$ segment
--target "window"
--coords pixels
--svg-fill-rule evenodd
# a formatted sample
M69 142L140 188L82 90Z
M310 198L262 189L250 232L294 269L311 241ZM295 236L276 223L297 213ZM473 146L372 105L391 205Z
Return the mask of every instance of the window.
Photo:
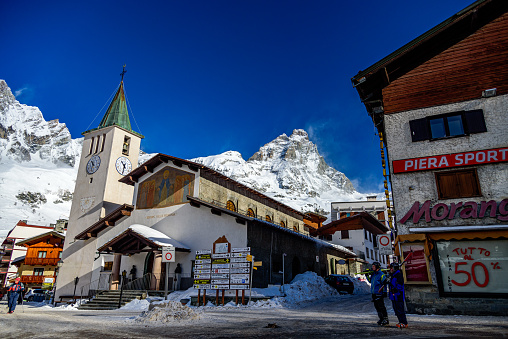
M293 227L293 231L298 232L299 232L298 224L297 226L296 223Z
M45 251L39 251L38 254L38 258L46 258L47 252Z
M347 230L341 230L341 239L349 239L349 231Z
M253 209L249 208L247 212L247 216L250 217L254 218L255 217L255 213L254 213Z
M36 276L42 276L44 272L44 268L34 268L34 270L33 275Z
M435 173L438 195L439 199L446 199L461 198L481 196L481 192L476 169L469 169L465 170L440 172Z
M125 136L124 139L122 151L123 156L124 155L129 155L130 141L131 140L130 137Z
M281 220L280 225L280 226L285 228L286 226L283 220L282 222Z
M104 263L104 271L112 271L113 261L107 261L105 262Z
M474 110L470 111L466 111L456 112L433 116L410 121L409 123L413 142L453 137L485 132L487 131L483 113L483 110Z
M90 146L89 153L90 154L92 153L94 144L94 137L92 137L90 142Z
M236 207L234 203L232 202L234 201L228 200L226 204L226 208L229 210L236 212Z
M100 140L101 139L99 135L97 138L97 142L95 146L95 153L98 153L99 148Z
M101 153L102 152L104 151L106 138L106 134L103 134L101 149Z
M366 258L369 259L369 249L366 249Z
M61 259L62 257L62 251L59 251L58 254L58 258Z
M332 235L319 235L319 239L328 241L332 241Z
M265 219L267 222L272 222L272 220L270 216L268 214L267 216L266 214Z
M372 233L369 232L369 241L372 243L373 242Z
M368 234L367 230L364 229L364 234L365 240L368 240Z

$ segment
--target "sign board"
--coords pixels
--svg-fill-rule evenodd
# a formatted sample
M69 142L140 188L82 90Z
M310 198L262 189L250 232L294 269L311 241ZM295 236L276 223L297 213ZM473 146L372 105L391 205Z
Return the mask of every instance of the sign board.
M162 261L163 263L170 262L175 262L175 247L171 247L173 246L169 247L163 247L162 250Z
M217 254L224 253L228 253L229 243L215 243L215 248L214 253Z
M211 250L198 250L197 252L196 250L196 255L209 254L211 254Z
M254 261L253 266L257 267L262 266L262 261Z
M232 248L231 252L250 252L250 247L246 247L244 248Z
M504 295L508 294L508 284L506 283L508 279L508 247L505 240L495 240L487 240L437 241L436 244L438 255L441 279L440 286L443 292L449 295L463 296L460 293L467 297L474 297L487 294L492 295Z
M391 239L389 234L382 234L377 236L377 243L380 255L391 255L392 253L392 244Z
M52 277L45 277L44 279L44 283L47 284L52 284L54 282L54 278Z

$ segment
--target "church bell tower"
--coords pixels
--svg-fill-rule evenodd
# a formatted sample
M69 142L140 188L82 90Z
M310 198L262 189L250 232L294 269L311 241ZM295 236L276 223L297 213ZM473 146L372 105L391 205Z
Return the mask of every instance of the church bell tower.
M129 173L137 166L142 135L132 130L125 96L123 79L126 72L125 65L121 75L122 79L116 93L98 127L81 133L84 137L83 145L73 198L64 248L62 256L63 265L60 269L57 286L57 296L72 295L75 288L90 284L94 265L94 260L97 256L96 251L96 240L97 234L85 233L90 236L83 236L83 232L88 230L101 221L104 217L124 204L132 204L133 199L134 187L118 182L121 178Z

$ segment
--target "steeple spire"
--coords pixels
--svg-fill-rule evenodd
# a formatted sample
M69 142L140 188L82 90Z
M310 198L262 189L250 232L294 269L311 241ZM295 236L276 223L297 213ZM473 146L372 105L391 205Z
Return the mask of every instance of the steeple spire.
M125 95L124 91L123 80L126 70L125 69L126 65L124 65L123 70L121 74L121 82L117 92L116 93L105 114L100 123L99 128L116 125L125 129L132 132L128 111L127 106Z

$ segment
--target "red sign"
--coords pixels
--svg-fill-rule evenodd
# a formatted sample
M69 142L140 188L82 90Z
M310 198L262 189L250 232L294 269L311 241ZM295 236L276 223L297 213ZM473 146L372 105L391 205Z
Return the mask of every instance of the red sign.
M417 158L398 160L393 160L393 173L401 173L439 169L449 168L473 165L492 163L504 162L508 161L508 148L498 148L496 149L484 150L451 154Z

